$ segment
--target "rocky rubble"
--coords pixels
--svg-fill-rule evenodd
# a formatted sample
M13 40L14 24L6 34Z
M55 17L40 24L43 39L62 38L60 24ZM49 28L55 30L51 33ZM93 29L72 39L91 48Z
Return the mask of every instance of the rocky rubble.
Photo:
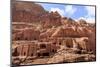
M49 64L52 63L71 63L76 62L89 61L95 61L95 55L86 53L82 53L82 51L81 50L71 49L63 49L58 52L56 53L55 54L52 58L51 57L47 63Z

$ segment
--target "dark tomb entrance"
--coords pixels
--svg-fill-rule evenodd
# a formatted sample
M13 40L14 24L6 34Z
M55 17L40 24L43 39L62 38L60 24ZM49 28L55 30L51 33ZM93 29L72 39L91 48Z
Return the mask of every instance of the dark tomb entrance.
M47 52L45 53L43 53L42 56L47 56L51 55Z

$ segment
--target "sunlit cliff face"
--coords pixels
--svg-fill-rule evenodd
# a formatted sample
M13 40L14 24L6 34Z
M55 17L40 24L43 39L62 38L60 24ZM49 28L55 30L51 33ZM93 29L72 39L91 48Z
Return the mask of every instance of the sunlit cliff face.
M12 50L13 48L12 55L12 60L13 64L21 65L34 64L47 64L56 63L60 63L67 62L65 63L72 62L89 61L95 61L96 47L96 43L95 45L96 40L95 33L96 32L95 27L95 23L89 23L84 19L77 20L70 17L63 16L62 17L58 11L48 11L45 9L44 9L43 5L42 5L38 3L26 2L22 2L18 1L13 3L12 12ZM31 62L26 62L28 61L33 61ZM48 59L50 60L47 60Z

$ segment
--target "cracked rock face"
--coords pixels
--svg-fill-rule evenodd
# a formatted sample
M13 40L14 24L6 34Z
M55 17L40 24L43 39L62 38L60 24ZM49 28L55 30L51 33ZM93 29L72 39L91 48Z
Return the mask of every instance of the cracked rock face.
M45 10L42 6L36 3L26 2L14 1L12 5L13 5L12 10L12 56L12 63L15 65L21 65L38 64L43 64L60 63L66 63L90 61L95 61L96 59L96 38L95 34L96 30L95 27L95 23L93 24L89 23L86 21L82 19L76 21L73 19L66 17L62 17L57 11L55 12L49 12Z

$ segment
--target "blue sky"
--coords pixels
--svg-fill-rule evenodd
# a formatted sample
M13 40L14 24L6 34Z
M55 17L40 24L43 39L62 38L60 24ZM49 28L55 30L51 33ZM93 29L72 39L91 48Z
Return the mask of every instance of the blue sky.
M63 4L57 4L43 3L37 3L43 6L45 10L50 11L48 12L54 11L52 12L58 11L58 12L61 16L70 17L76 20L81 19L85 19L87 21L92 22L90 23L95 22L95 7L93 6L88 6L74 5L69 5L65 4L67 5Z

